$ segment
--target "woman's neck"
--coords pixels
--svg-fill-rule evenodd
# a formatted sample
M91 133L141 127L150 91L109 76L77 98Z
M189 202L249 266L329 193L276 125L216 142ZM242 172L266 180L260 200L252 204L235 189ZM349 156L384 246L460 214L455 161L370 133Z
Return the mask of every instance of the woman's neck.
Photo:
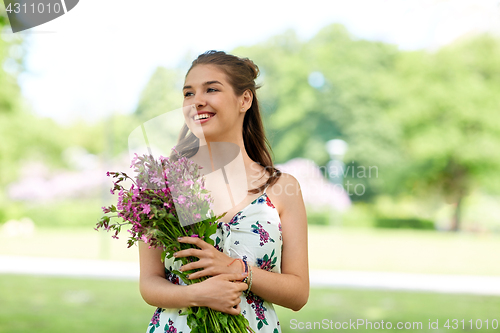
M264 173L266 169L257 162L252 160L249 156L247 152L242 138L241 139L232 143L238 146L241 153L245 170L247 177L248 184L248 188L255 188L261 186L267 179ZM212 157L211 145L209 141L206 142L210 156ZM214 164L212 160L212 170L215 170Z

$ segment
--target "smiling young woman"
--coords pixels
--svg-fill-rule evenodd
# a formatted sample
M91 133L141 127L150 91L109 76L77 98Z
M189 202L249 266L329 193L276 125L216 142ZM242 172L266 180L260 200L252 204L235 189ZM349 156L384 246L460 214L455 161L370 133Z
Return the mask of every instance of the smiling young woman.
M150 328L157 327L166 332L190 332L185 317L179 314L181 308L193 306L204 306L232 314L242 313L248 320L254 332L282 332L272 303L298 311L306 304L309 294L309 284L307 242L307 218L299 184L293 176L282 173L274 167L260 114L255 82L259 69L251 60L215 51L208 51L194 60L186 76L183 90L185 106L194 106L187 118L187 126L181 134L178 146L189 152L188 157L195 158L200 145L215 142L228 142L238 145L241 151L247 177L248 193L243 201L231 209L219 220L214 247L198 238L186 237L181 242L194 244L199 248L180 251L174 255L180 257L194 256L200 260L180 267L171 260L160 261L162 250L150 248L144 243L140 244L140 290L145 301L158 308L150 324ZM176 268L183 271L202 269L190 275L190 279L209 276L205 281L187 286L173 273ZM200 138L187 130L191 123L202 127L204 137Z

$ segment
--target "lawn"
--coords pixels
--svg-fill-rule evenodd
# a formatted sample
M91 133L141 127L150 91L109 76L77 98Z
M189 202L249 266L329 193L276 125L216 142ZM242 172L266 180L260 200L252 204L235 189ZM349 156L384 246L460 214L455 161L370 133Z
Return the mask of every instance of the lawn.
M324 269L378 271L437 274L500 275L500 266L494 263L500 263L500 234L489 233L443 232L429 230L349 228L339 229L329 227L309 226L309 249L310 267L314 269Z
M500 265L496 265L500 260L500 234L451 233L434 231L348 228L341 229L327 226L309 226L309 260L311 269L323 269L419 273L442 274L500 275ZM126 249L126 232L122 232L122 237L118 240L111 239L111 235L103 231L95 232L90 224L87 229L75 228L60 228L56 229L44 228L37 229L34 235L21 238L11 238L0 235L0 255L14 255L96 259L108 259L122 261L138 261L137 247Z
M0 275L0 333L32 332L43 333L84 333L114 332L127 333L146 332L147 326L154 309L143 301L139 294L137 282L129 281L60 278L8 275ZM314 330L298 329L303 325L328 322L333 324L360 320L369 321L375 326L383 320L386 326L388 321L395 326L399 322L421 322L423 330L411 329L405 331L428 331L429 321L434 322L438 321L439 329L431 331L444 332L449 330L443 327L447 319L463 319L467 329L472 319L474 331L477 319L482 322L483 330L490 331L493 319L500 321L500 297L403 292L342 289L312 289L308 304L298 313L276 306L283 332L305 332L326 331L319 329ZM373 331L362 324L357 330L363 332ZM486 319L490 328L486 330ZM461 328L453 331L463 331Z
M311 226L309 230L309 256L311 269L328 269L446 274L500 275L500 234L444 233L433 231L368 229L339 229L331 227ZM154 310L143 301L139 294L137 281L124 281L0 275L0 333L23 332L51 333L66 332L146 332L148 322ZM461 329L461 319L470 332L470 319L474 329L482 322L482 330L486 330L486 319L491 330L492 320L500 321L500 297L407 292L343 289L312 289L309 302L301 311L295 312L276 306L284 332L311 332L324 330L300 330L309 323L314 327L327 322L333 326L352 321L391 322L395 326L399 322L422 322L422 331L428 331L429 321L434 322L438 319L439 329L431 331L450 331L443 327L447 319L457 319ZM15 238L0 234L0 255L11 255L132 261L138 261L137 248L126 249L126 233L120 240L112 240L109 234L94 231L90 225L87 229L75 228L38 228L34 234ZM374 331L360 327L358 331Z

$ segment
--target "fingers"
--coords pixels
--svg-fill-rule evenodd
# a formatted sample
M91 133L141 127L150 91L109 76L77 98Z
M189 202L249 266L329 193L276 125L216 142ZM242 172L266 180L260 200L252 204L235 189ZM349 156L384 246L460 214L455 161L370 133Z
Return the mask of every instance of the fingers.
M227 275L228 277L224 279L231 281L241 281L247 276L248 272L238 273L227 273L227 266L213 266L211 259L201 259L198 261L186 264L180 267L180 271L186 272L190 270L201 269L201 270L194 272L189 274L189 279L195 279L207 276Z
M237 315L241 312L241 306L240 308L241 299L238 295L234 300L232 303L230 308L228 308L226 312L230 314Z
M237 282L238 291L242 292L247 290L248 289L248 285L246 283L242 282Z
M229 281L240 281L244 279L247 275L249 273L229 273L227 274L223 274L217 275L220 277ZM244 283L243 283L243 284L247 285Z
M206 266L204 259L200 259L200 260L185 264L180 267L180 271L184 272L187 271L203 268Z
M193 280L191 279L196 279L209 276L216 276L219 274L213 269L209 268L207 269L203 269L193 273L189 274L188 279Z
M210 278L213 279L224 279L224 280L232 282L231 286L236 288L239 294L242 290L243 291L247 290L248 286L245 282L241 282L241 280L243 280L246 275L247 274L235 273L232 273L228 274L220 274Z
M179 258L192 256L200 258L204 257L203 256L203 250L191 248L192 249L187 249L176 252L173 256L176 258Z
M236 315L240 314L241 310L240 305L238 304L234 307L232 307L228 309L227 313L232 315Z
M197 237L181 237L177 240L181 243L184 243L193 244L197 246L201 249L207 249L214 246L207 243L203 240Z
M199 283L200 290L196 292L200 297L200 306L206 306L216 310L235 315L239 314L241 311L240 304L242 301L242 291L247 289L246 283L240 282L231 282L236 278L241 278L242 274L221 274L209 278Z

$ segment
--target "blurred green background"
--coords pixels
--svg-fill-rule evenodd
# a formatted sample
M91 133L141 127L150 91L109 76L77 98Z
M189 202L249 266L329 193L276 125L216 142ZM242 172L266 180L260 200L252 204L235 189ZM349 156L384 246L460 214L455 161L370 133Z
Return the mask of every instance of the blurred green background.
M308 206L310 230L310 264L313 269L500 276L500 65L500 38L486 34L469 35L435 51L402 51L390 44L357 39L341 25L332 23L309 40L300 40L292 30L252 46L240 47L228 51L251 59L260 67L262 87L259 91L266 130L273 148L276 163L283 164L298 157L307 159L324 168L330 159L324 145L331 139L342 139L350 145L343 160L353 171L376 166L377 176L347 172L343 184L362 184L362 194L346 189L353 206L344 211ZM15 255L137 261L136 249L126 250L124 244L92 231L101 214L100 207L109 201L108 186L96 186L81 192L71 181L66 183L72 194L62 197L50 188L37 188L30 177L37 172L46 178L82 172L70 156L90 156L97 165L106 166L109 160L118 163L127 155L127 135L141 123L180 105L182 97L180 88L186 68L158 67L142 92L138 107L132 115L115 114L97 123L78 122L66 125L35 115L21 93L17 76L0 69L0 255ZM0 274L0 332L144 332L153 310L140 299L136 281L78 279ZM422 321L425 329L429 319L444 323L447 319L500 320L500 296L489 296L313 287L308 305L297 313L278 307L284 332L291 332L290 320L307 321L363 319L377 321ZM23 58L12 59L9 49L24 43L21 36L8 39L0 39L0 63L16 60L22 68ZM36 231L17 231L6 227L8 221L29 221L33 221ZM29 194L46 192L47 200L29 200ZM20 194L13 190L13 184L26 190ZM7 24L6 18L0 15L0 28Z

